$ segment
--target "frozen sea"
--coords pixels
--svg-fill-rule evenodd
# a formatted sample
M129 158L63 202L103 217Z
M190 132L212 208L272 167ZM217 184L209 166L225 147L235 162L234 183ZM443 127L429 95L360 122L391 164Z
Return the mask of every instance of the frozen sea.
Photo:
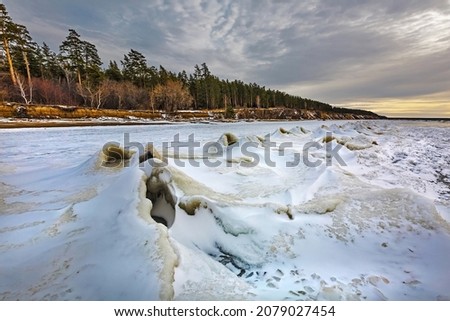
M139 126L16 129L0 130L0 300L450 300L450 122L377 120L373 121L325 121L180 124ZM116 162L104 155L108 143L131 147L135 153L128 161ZM138 146L152 143L165 162L153 159L139 163Z

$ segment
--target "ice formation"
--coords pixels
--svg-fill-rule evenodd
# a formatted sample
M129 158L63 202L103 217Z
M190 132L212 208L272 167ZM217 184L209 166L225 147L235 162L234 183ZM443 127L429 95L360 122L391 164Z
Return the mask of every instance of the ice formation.
M6 146L1 150L0 183L0 298L4 300L288 300L450 300L450 181L449 160L450 128L449 124L382 121L315 121L298 123L184 124L168 127L144 126L140 128L77 129L23 130L18 139L14 130L1 132ZM201 146L194 149L194 154L169 152L163 161L161 147L170 133L186 137L194 132ZM136 131L134 139L146 146L141 152L120 147L120 136L124 130ZM202 147L208 143L221 145L222 152L204 156ZM327 151L335 149L344 164L332 159ZM315 148L305 149L308 143Z

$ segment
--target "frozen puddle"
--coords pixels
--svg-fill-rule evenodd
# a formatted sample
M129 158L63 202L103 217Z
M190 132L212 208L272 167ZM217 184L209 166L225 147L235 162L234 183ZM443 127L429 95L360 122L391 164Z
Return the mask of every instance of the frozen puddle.
M0 177L0 240L1 270L0 298L4 300L299 300L450 300L450 240L448 170L450 126L412 126L408 123L373 121L369 122L317 122L273 124L245 124L245 134L240 134L238 124L230 131L223 124L210 129L210 137L202 136L202 143L223 151L223 155L213 152L205 163L202 147L196 147L193 154L170 150L166 165L151 144L139 155L112 145L66 166L36 165L41 158L23 159L20 153L3 158L3 168L29 163L28 169L4 171ZM341 162L333 160L328 164L327 148L338 151ZM179 128L180 137L186 137L198 127ZM48 160L52 160L52 136L49 131ZM310 142L315 144L307 156L303 147ZM148 132L139 136L144 144ZM71 142L74 151L81 147ZM106 138L99 135L100 144Z

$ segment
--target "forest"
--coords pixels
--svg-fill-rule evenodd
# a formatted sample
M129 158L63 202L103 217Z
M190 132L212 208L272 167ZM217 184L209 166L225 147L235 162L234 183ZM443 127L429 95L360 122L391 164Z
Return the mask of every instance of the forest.
M112 61L104 65L94 44L84 40L76 30L71 29L55 53L45 42L41 45L34 42L26 26L16 23L9 15L4 4L0 4L0 37L2 43L0 61L0 100L33 104L83 106L98 109L137 109L160 110L170 112L185 109L201 110L224 109L231 115L234 108L258 108L281 107L322 111L349 112L364 114L366 111L335 108L329 104L292 95L276 90L269 89L254 83L245 83L239 80L221 79L213 74L206 63L195 65L191 73L184 71L174 72L162 66L157 67L148 64L146 57L139 51L132 49L124 55L120 62Z

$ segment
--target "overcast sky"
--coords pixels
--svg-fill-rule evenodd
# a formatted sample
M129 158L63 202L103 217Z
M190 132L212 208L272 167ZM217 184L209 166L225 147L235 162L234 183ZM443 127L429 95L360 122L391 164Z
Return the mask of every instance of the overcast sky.
M150 65L162 66L177 72L184 69L191 73L195 64L207 63L213 73L223 78L239 79L336 105L366 108L386 115L433 116L450 117L450 0L286 0L270 1L196 0L190 1L170 0L2 0L14 21L26 25L37 43L46 42L55 52L68 33L68 28L73 28L85 39L95 44L105 64L110 60L120 61L131 48L143 52Z

